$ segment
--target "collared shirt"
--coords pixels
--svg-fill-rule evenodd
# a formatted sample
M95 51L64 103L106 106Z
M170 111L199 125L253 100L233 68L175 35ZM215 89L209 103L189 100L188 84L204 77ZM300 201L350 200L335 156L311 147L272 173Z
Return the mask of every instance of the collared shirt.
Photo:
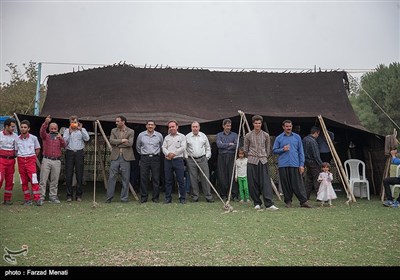
M211 150L208 138L207 137L204 133L200 132L196 135L191 132L186 135L187 149L187 155L190 156L197 158L199 157L206 156L208 160L211 156Z
M392 164L399 165L400 165L400 159L395 157L393 158L392 159Z
M259 132L252 130L245 136L244 143L244 149L247 154L248 158L248 163L258 165L259 161L263 164L268 163L268 157L270 153L270 138L268 133L264 131L260 130Z
M303 141L303 145L305 158L305 162L306 164L315 163L319 165L322 165L322 161L320 157L320 153L318 147L318 145L314 137L310 134L308 136L304 137Z
M322 132L321 132L317 138L316 139L318 146L320 154L321 153L329 153L330 151L327 141L327 140ZM333 141L334 139L334 134L332 132L328 131L328 134L331 140Z
M217 133L216 141L218 149L218 153L221 154L234 154L236 149L237 141L237 137L238 137L237 133L231 131L227 134L226 135L224 131ZM234 145L229 145L229 143L234 143Z
M174 135L168 134L165 138L162 146L162 150L165 156L169 154L169 153L173 153L176 155L175 158L184 157L184 154L186 150L186 136L178 132Z
M9 134L4 130L0 132L0 155L3 156L15 156L16 146L16 140L18 137L16 133Z
M61 157L62 153L61 149L65 147L65 141L63 137L57 138L52 139L49 133L46 132L47 126L48 128L48 123L44 122L41 127L40 130L40 136L42 140L43 146L43 152L42 152L44 156L55 158Z
M28 133L26 138L23 138L23 137L22 133L16 140L17 152L17 156L20 157L26 157L36 155L36 149L40 149L40 145L38 140L36 136L33 135Z
M63 137L65 141L67 150L74 150L72 151L80 150L84 149L85 146L84 141L89 141L90 137L88 133L85 128L82 128L82 130L72 130L70 134L70 128L67 128L64 132Z
M289 135L287 135L283 132L276 137L272 150L274 154L279 154L278 161L278 167L304 167L304 163L305 159L304 156L304 152L301 138L298 134L293 132ZM283 151L283 147L289 143L290 147L289 151Z
M245 158L240 158L236 159L235 176L235 178L242 177L247 177L247 167L248 159L244 157Z
M160 150L163 143L163 138L162 134L154 130L152 134L149 134L147 130L142 132L138 135L138 137L136 143L136 148L137 152L141 155L156 155L160 154Z

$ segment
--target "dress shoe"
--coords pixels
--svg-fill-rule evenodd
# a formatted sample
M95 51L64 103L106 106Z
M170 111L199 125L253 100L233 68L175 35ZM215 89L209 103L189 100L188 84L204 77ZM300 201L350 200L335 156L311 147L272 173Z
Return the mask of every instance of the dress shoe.
M191 202L195 203L200 201L197 199L193 199L192 198Z
M140 203L146 203L147 201L147 199L142 199L141 198Z
M111 203L111 199L108 199L104 202L107 203Z
M301 204L301 207L306 208L314 208L309 204L307 203L309 202L303 202L305 203Z

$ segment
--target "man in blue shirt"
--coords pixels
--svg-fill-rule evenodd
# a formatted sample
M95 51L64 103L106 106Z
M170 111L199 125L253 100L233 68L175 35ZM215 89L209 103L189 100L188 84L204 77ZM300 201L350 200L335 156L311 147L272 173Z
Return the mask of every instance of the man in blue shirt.
M287 208L292 208L292 201L293 193L297 197L300 203L301 207L312 208L312 207L307 201L306 193L301 175L304 173L304 152L301 137L296 133L292 132L292 122L289 120L284 120L282 126L284 132L276 137L273 147L273 153L279 155L278 160L278 165L279 175L285 202Z
M232 201L238 200L238 186L236 182L232 182L232 175L235 156L236 147L238 139L237 133L231 131L232 123L230 119L224 119L222 125L224 130L218 133L216 137L216 141L218 149L218 158L217 162L218 174L218 186L220 187L221 195L222 199L227 199L230 186L231 182L232 183Z

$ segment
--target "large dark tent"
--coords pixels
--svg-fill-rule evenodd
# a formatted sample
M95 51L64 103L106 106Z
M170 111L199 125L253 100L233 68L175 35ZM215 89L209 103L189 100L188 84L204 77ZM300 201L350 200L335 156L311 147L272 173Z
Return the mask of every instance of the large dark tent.
M266 128L272 137L282 132L281 124L284 119L291 119L295 125L300 124L305 135L312 126L318 123L317 115L322 115L329 130L335 133L335 146L343 163L349 157L362 159L366 164L368 179L375 182L378 193L384 167L383 137L369 132L361 124L354 112L347 96L349 86L346 72L342 71L300 73L270 73L251 71L232 71L228 72L192 69L152 68L139 68L124 64L50 76L47 83L48 87L46 100L40 118L36 122L37 131L45 115L50 114L63 125L67 124L67 118L71 115L78 115L84 122L88 130L94 130L89 121L100 120L107 133L115 126L114 122L116 115L123 115L127 117L130 126L136 130L137 134L145 129L144 124L147 119L155 120L159 128L165 132L165 124L170 118L179 121L181 133L187 133L190 129L189 124L195 120L201 122L201 130L207 134L215 134L222 129L221 125L223 118L231 118L233 122L233 129L237 131L240 118L237 110L243 110L250 121L253 114L261 114L264 118Z

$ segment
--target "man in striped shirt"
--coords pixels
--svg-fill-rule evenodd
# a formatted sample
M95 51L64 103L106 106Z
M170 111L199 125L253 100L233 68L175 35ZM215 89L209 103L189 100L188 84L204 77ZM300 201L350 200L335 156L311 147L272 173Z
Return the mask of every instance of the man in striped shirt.
M272 197L273 196L271 182L268 165L268 157L270 153L270 138L269 134L261 129L263 117L259 115L252 116L252 121L254 129L245 136L244 143L244 150L248 156L247 173L250 196L254 202L254 209L258 210L261 209L262 203L260 196L262 195L266 209L269 210L276 210L280 209L276 207L273 202Z

